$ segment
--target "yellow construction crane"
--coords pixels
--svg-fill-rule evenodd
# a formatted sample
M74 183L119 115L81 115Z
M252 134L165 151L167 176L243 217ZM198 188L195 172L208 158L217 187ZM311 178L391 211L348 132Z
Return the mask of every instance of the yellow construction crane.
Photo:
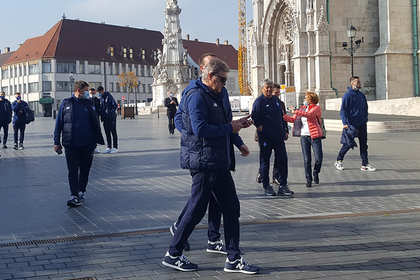
M246 30L246 0L238 0L238 31L239 37L238 60L238 69L239 89L241 95L251 95L251 89L250 84L248 80L248 62L247 53Z

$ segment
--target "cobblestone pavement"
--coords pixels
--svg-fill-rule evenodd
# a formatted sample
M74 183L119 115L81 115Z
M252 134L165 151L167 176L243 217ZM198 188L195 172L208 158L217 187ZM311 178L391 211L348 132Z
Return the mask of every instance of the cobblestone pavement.
M167 117L152 115L123 120L118 118L119 154L95 155L85 202L78 208L68 208L65 203L69 197L65 156L54 154L52 136L55 121L41 118L28 125L24 150L14 151L9 136L8 149L0 149L0 279L70 279L88 277L100 279L176 279L180 278L229 279L247 278L298 279L420 279L419 213L420 209L420 157L418 133L369 134L369 159L378 172L361 172L359 150L349 151L344 161L345 171L337 171L333 165L339 148L340 133L330 132L323 142L324 160L319 185L306 189L299 139L293 137L287 141L289 164L289 187L296 193L293 198L264 197L261 186L255 182L258 166L258 146L253 140L254 128L242 130L240 134L251 151L251 155L243 159L237 151L237 171L233 174L241 204L241 244L245 259L264 268L260 276L252 276L224 273L222 269L224 257L210 255L204 251L206 242L205 220L191 237L192 250L185 255L200 265L201 271L189 273L176 272L160 264L170 242L168 228L177 217L188 198L191 180L188 172L179 168L179 132L172 136L167 133Z

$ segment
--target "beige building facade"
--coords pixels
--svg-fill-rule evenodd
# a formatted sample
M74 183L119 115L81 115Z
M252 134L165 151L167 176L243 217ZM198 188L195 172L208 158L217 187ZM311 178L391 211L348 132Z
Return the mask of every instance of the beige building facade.
M354 74L362 79L362 90L367 96L368 100L384 100L419 97L418 40L418 22L419 8L415 1L403 0L360 0L356 1L322 0L253 0L253 21L249 28L251 81L255 96L259 94L260 81L267 77L278 83L295 87L297 101L301 103L306 89L319 93L321 106L325 107L325 100L341 97L346 92L351 74L351 59L350 52L344 50L343 42L347 43L347 49L350 49L350 39L347 35L347 31L352 25L358 30L353 40L353 68ZM356 49L358 39L360 47Z

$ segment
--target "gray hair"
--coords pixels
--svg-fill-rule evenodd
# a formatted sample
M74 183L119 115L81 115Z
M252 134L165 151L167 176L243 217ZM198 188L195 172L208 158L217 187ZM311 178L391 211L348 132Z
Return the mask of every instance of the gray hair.
M204 67L202 75L203 79L207 80L208 75L211 74L217 75L222 72L228 73L230 71L228 65L222 60L218 58L214 58L209 61L209 63Z
M263 86L268 85L272 87L273 87L274 84L272 80L268 79L263 79L261 82L261 87L265 87Z

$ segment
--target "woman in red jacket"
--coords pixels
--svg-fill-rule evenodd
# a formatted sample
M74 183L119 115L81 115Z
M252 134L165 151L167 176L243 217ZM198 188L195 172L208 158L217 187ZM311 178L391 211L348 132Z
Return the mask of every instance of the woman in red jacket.
M319 175L321 168L323 157L321 138L323 136L321 126L320 127L322 113L321 109L317 104L319 100L318 95L314 92L306 91L303 105L300 110L295 110L291 105L290 110L295 114L291 117L284 114L284 120L288 122L294 123L293 132L293 137L300 137L300 141L304 160L305 175L307 180L306 187L312 187L312 179L316 185L319 183ZM311 145L314 153L315 163L313 172L312 174L311 161L312 161L311 154Z

